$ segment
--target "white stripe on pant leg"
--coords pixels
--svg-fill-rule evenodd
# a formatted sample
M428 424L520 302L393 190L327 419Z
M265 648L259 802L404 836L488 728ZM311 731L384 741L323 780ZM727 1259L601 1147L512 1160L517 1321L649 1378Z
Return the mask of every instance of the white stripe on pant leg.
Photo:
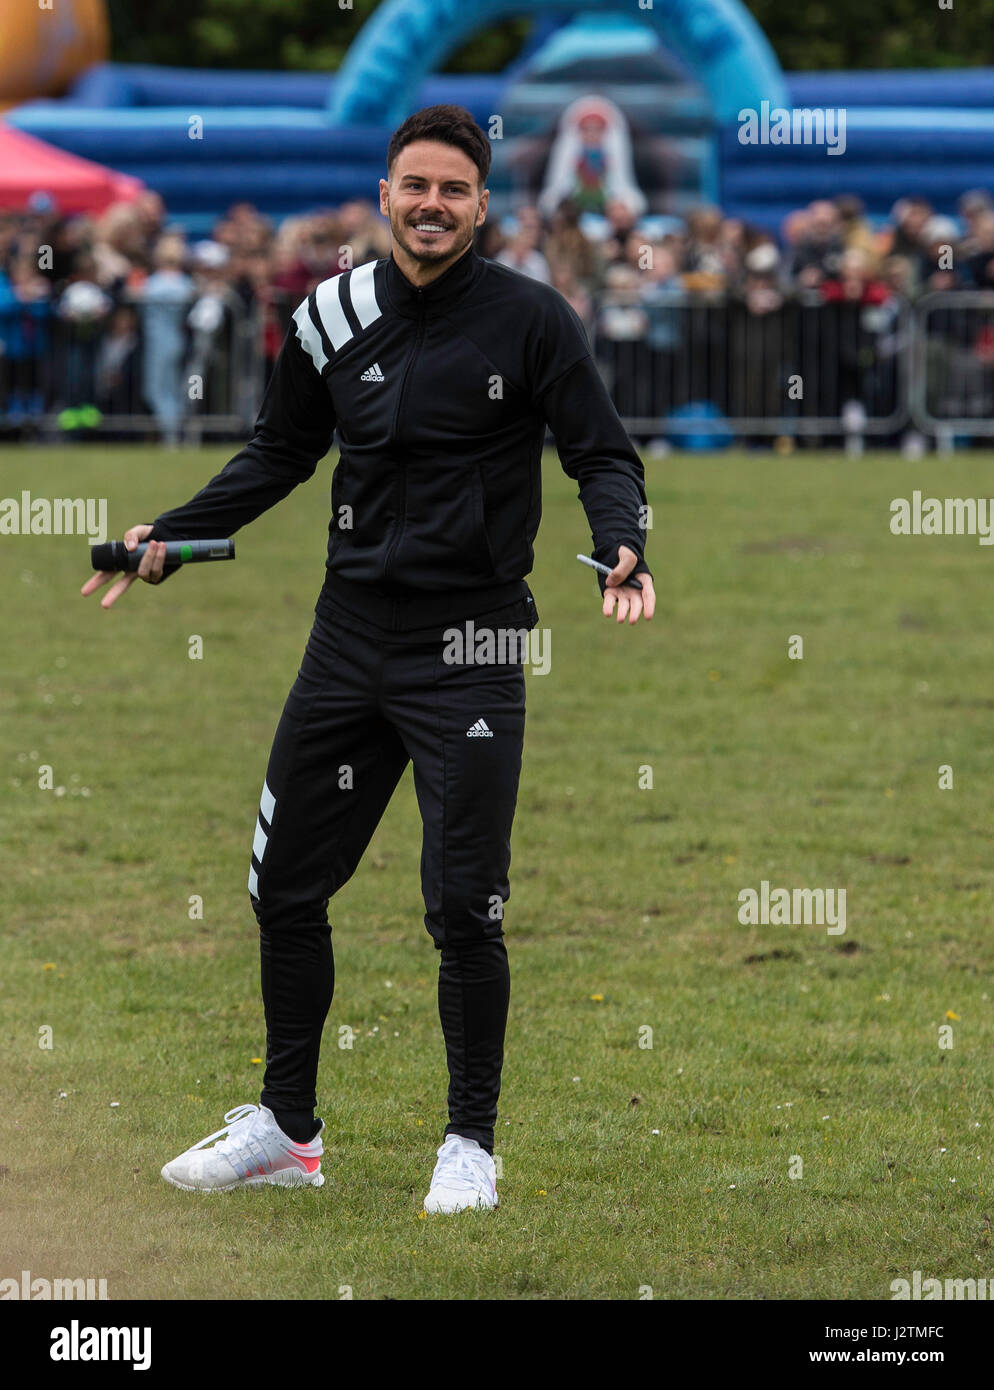
M271 827L276 804L276 800L268 786L268 781L264 780L260 804L260 815ZM268 838L262 824L258 817L253 843L253 853L256 860L261 864L268 842ZM250 865L248 880L248 889L253 897L258 897L258 876L254 865Z

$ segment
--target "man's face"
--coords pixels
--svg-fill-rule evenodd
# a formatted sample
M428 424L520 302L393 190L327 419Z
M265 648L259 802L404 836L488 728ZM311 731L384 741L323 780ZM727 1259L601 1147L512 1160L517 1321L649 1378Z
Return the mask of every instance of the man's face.
M438 141L423 140L410 143L396 157L389 181L380 179L380 212L389 219L393 239L412 260L426 266L456 260L473 240L474 230L485 221L489 190L479 190L479 172L473 160L459 148Z
M909 201L903 224L908 236L917 239L920 235L931 213L930 204L914 201Z
M820 200L810 204L809 215L809 227L812 238L818 241L827 241L832 238L837 229L837 214L833 205L826 201Z

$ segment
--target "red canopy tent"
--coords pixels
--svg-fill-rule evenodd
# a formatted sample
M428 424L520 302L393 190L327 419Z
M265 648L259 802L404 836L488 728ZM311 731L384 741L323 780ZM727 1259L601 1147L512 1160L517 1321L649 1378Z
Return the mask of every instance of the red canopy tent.
M52 146L5 123L0 123L0 210L24 210L32 194L47 193L54 199L59 212L64 214L101 213L113 202L132 200L145 188L141 181Z

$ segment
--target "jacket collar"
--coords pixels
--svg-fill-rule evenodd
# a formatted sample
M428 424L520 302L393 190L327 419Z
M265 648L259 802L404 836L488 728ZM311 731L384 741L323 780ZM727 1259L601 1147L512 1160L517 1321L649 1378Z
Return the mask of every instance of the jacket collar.
M471 243L467 251L440 276L421 289L414 286L401 271L391 253L386 262L386 286L390 300L397 312L413 318L423 311L429 316L444 312L446 308L468 290L482 271L484 263Z

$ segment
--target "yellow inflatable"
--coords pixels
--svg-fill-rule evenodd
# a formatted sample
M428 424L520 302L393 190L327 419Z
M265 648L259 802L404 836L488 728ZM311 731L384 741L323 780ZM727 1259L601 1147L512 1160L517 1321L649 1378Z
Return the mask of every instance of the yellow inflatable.
M5 109L31 99L62 94L78 74L91 64L107 60L109 49L109 27L104 0L0 0L0 109Z

